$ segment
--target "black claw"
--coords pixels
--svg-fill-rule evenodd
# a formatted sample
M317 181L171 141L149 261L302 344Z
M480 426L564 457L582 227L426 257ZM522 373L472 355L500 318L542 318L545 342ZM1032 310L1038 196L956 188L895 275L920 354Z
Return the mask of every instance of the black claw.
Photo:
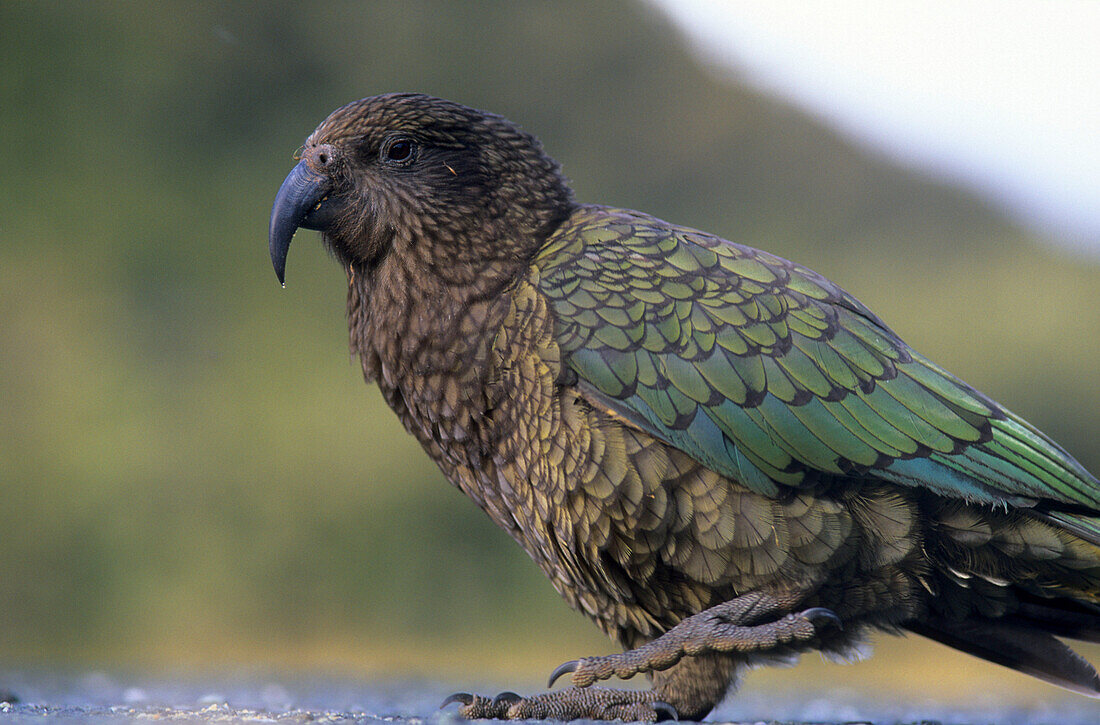
M505 703L510 706L523 699L521 696L514 692L508 691L504 691L495 696L492 701L493 707L500 705L501 703Z
M839 616L829 609L821 607L816 607L804 611L801 616L808 620L817 627L819 622L814 620L821 620L834 626L839 630L844 630L842 621Z
M578 667L581 661L577 660L573 660L562 664L553 671L550 677L548 687L553 687L556 680L565 674L574 672Z
M678 713L674 707L669 704L662 701L656 701L651 705L657 716L657 722L668 721L678 721Z
M453 703L457 702L469 706L473 701L473 697L470 693L461 692L455 693L449 696L443 701L438 709L442 709Z

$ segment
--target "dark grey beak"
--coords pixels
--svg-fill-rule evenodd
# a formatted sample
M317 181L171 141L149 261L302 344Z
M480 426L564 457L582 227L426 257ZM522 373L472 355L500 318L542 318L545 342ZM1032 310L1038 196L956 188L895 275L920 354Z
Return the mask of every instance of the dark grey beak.
M298 163L283 182L277 194L272 208L269 230L269 249L272 263L279 282L284 284L286 259L293 235L298 228L324 231L331 223L335 215L336 204L328 201L333 189L333 182L328 176L316 172L303 160Z

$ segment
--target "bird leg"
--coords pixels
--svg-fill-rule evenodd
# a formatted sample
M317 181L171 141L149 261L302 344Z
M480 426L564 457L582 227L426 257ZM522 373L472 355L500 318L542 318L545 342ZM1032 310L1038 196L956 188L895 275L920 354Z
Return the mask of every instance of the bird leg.
M563 674L572 673L572 685L582 688L614 676L627 680L636 674L668 669L685 657L695 657L709 653L742 653L765 652L787 645L806 642L816 637L822 623L841 627L840 619L830 610L818 607L769 619L769 616L788 609L791 603L762 592L753 592L718 605L685 619L661 636L635 649L620 653L571 661L559 666L551 676L551 685Z
M526 697L507 691L493 698L460 693L450 696L442 705L460 701L459 714L466 718L635 720L652 722L678 718L677 706L688 716L701 717L721 698L734 676L733 664L724 655L763 652L814 640L822 626L840 626L840 619L830 610L818 607L795 613L782 614L797 604L797 598L752 592L687 618L659 637L635 649L618 654L570 661L557 668L551 676L550 686L563 674L572 673L572 688ZM638 674L669 670L686 657L701 666L674 673L680 676L657 678L656 689L647 691L607 689L590 685L613 676L626 679ZM696 692L700 680L715 680L714 692ZM686 676L692 683L682 682Z
M669 705L659 701L656 691L624 690L595 687L585 688L571 688L525 697L509 692L504 692L491 699L483 696L458 693L447 698L440 707L456 702L462 703L457 714L467 719L549 719L566 721L579 719L653 722L677 719L676 710Z

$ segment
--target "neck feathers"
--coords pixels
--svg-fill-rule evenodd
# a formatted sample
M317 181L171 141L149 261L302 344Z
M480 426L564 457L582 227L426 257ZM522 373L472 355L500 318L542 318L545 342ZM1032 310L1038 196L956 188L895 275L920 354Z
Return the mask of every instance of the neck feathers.
M360 357L366 378L398 387L417 387L418 378L438 376L464 378L472 385L488 362L488 349L502 320L507 301L506 293L523 267L517 260L496 260L483 262L479 270L468 264L455 263L448 268L395 248L379 265L366 269L353 264L348 267L348 294L347 307L351 351Z

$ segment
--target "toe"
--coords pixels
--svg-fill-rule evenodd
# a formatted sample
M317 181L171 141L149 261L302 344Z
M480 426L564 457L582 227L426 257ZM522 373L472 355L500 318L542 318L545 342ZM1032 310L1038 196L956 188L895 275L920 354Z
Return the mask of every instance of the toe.
M502 707L506 709L523 699L521 696L514 692L508 691L504 691L495 696L492 701L492 705L495 707Z
M449 695L439 706L440 709L446 708L449 705L457 702L467 706L473 702L473 697L470 693L460 692Z
M678 721L678 713L674 707L669 704L662 701L657 701L652 704L652 707L657 716L656 722L669 721Z
M573 660L564 663L556 668L550 676L548 687L553 687L554 683L562 676L566 674L575 672L580 664L580 660Z
M843 624L839 616L829 609L821 607L815 607L802 612L801 616L819 628L823 626L832 626L839 630L843 630Z

